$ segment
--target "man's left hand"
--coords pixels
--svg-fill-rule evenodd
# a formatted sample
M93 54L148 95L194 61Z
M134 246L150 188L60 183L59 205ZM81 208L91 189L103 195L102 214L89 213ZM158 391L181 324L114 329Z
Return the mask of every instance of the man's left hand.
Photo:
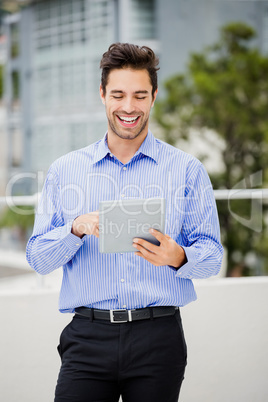
M150 228L150 233L160 242L159 246L153 244L145 240L138 238L133 238L133 246L138 250L135 255L139 256L156 266L169 265L178 268L188 261L187 260L184 249L175 242L171 237L156 230Z

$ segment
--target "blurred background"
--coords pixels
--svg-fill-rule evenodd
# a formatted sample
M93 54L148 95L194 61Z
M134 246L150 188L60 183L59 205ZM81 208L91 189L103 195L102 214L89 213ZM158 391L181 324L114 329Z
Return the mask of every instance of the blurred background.
M211 402L232 401L265 402L268 397L264 374L267 370L268 268L268 174L268 0L22 0L1 1L0 6L0 308L6 329L0 335L3 358L0 364L1 379L4 383L4 401L51 401L59 362L54 351L60 329L69 319L57 313L57 297L62 273L56 272L49 278L41 278L29 268L25 259L25 247L32 230L36 201L50 164L63 154L85 146L103 137L106 130L106 117L99 96L100 73L99 64L102 55L113 42L127 42L150 46L160 58L159 95L151 116L151 129L156 136L194 155L203 162L211 177L218 208L225 254L222 271L216 279L195 284L200 296L196 305L185 308L185 326L192 352L193 362L189 369L189 382L185 384L182 402ZM14 347L14 335L22 335L15 354L9 350ZM15 366L19 387L14 388L11 372ZM200 350L200 339L209 351L209 357ZM44 339L43 353L39 350L40 338ZM231 396L223 387L231 383ZM248 324L248 315L254 316L254 324ZM15 318L17 310L20 318L10 320L10 310ZM199 338L194 323L200 323ZM47 380L41 384L38 373ZM32 316L38 324L33 329Z
M170 0L166 1L148 0L63 0L18 1L1 1L0 72L0 131L1 141L0 174L0 196L28 196L40 192L49 165L58 157L102 138L106 130L106 118L98 92L100 80L99 60L112 42L130 42L151 46L160 58L158 101L152 116L152 128L155 135L201 159L210 174L214 189L262 189L267 185L268 109L268 1L242 0ZM226 266L223 273L229 276L267 275L268 269L267 232L265 214L267 203L264 192L259 192L259 199L252 200L252 193L241 201L227 193L216 194L221 222L222 237L226 250ZM0 250L24 251L33 223L33 210L30 205L8 210L2 198L0 221Z

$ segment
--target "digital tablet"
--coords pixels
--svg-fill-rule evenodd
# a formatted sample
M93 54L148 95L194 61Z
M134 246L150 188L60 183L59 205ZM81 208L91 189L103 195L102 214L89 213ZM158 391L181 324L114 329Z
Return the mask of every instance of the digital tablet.
M133 252L137 251L132 245L134 237L138 237L144 239L154 244L159 245L157 239L149 233L149 229L152 228L164 233L165 227L165 199L161 198L151 198L147 199L131 199L108 201L101 201L99 204L99 251L102 253L120 253Z

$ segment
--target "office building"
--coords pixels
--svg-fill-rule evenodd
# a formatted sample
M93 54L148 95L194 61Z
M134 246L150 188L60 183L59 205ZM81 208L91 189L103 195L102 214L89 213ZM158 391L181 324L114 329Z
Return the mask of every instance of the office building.
M160 57L159 84L169 76L185 69L190 51L201 51L204 46L217 41L220 27L229 21L243 21L254 27L259 35L254 44L264 52L268 53L268 1L250 0L52 0L27 1L19 14L11 15L5 19L5 30L8 40L8 59L6 71L6 101L7 109L8 159L10 176L22 171L46 171L51 162L66 152L85 146L102 137L106 129L106 119L103 106L98 95L100 79L99 63L101 56L111 43L118 41L150 45Z

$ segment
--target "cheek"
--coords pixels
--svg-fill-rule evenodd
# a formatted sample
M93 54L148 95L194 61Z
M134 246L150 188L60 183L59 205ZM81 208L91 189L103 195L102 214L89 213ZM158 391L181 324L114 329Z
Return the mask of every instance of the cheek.
M121 105L117 102L118 103L110 102L109 102L108 106L106 103L106 107L110 114L114 113L120 110L121 109L122 109Z
M144 114L147 116L149 116L151 111L151 107L148 107L148 108L144 110Z
M116 109L110 105L107 105L106 103L106 114L108 115L112 115L115 111Z

